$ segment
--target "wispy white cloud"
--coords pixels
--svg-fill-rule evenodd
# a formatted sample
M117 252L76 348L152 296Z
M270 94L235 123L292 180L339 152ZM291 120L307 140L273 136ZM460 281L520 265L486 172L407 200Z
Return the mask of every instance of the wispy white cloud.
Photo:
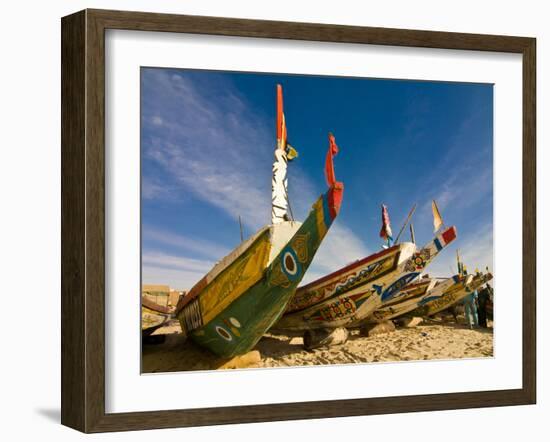
M273 146L271 128L248 108L236 95L226 88L221 95L213 97L208 95L208 88L198 87L188 78L162 70L151 70L144 77L144 83L153 83L150 89L159 92L144 97L144 114L142 120L143 125L152 135L144 140L144 155L163 169L178 187L177 191L184 194L190 193L199 199L205 201L222 210L234 218L241 216L244 223L255 230L265 224L270 215L270 187Z
M158 199L160 198L164 200L175 200L176 193L174 191L174 186L166 182L163 182L154 177L147 176L142 179L141 190L141 194L144 199L149 200Z
M207 273L213 266L214 262L210 261L171 255L160 252L145 252L142 256L142 264L165 268L179 269L186 271Z
M163 120L160 116L156 115L154 115L151 119L151 123L156 126L162 126L163 124Z
M431 213L431 203L432 199L436 200L438 207L442 210L452 206L454 210L466 209L472 206L488 196L492 194L493 188L492 180L493 176L491 169L480 170L475 173L469 173L467 179L465 179L465 171L462 169L451 169L448 174L443 177L440 182L433 184L433 188L437 190L424 203L421 209L422 214Z
M179 248L188 253L192 253L207 257L213 260L218 260L228 254L230 250L213 242L207 240L192 238L182 235L160 230L149 226L144 226L142 230L143 240L152 241L173 247Z
M189 78L161 70L149 72L143 81L156 83L153 89L160 92L144 99L142 124L154 135L144 141L144 156L162 169L176 186L175 192L187 193L220 209L234 218L241 216L245 224L253 231L269 222L271 198L271 168L274 143L271 123L254 114L228 85L224 85L222 94L215 95L215 101L208 93L207 88L197 87ZM368 255L368 251L362 240L347 227L337 220L322 244L306 277L310 280L339 268L350 262ZM290 168L289 191L295 218L302 221L321 191L303 172L297 163ZM209 242L170 234L145 227L143 234L145 238L181 248L187 253L200 254L217 260L229 252ZM148 274L152 275L153 270L158 271L158 277L174 278L174 269L157 262L155 266L149 267ZM152 194L160 195L154 181L146 188Z
M369 255L371 253L364 244L362 240L350 229L344 225L338 223L338 219L336 219L318 250L310 268L306 274L303 283L307 283L327 274L339 269L350 263Z
M493 255L494 251L493 246L493 225L487 225L480 229L473 235L469 236L463 244L459 244L459 247L462 260L467 267L469 271L473 272L476 268L483 271L488 266L490 271L493 271Z
M142 282L145 284L166 284L173 288L183 290L188 290L206 274L213 266L215 262L211 260L204 260L169 254L157 251L147 251L142 254Z
M143 265L142 270L142 284L165 284L170 286L171 288L179 290L188 290L205 275L202 272L162 267L150 265Z

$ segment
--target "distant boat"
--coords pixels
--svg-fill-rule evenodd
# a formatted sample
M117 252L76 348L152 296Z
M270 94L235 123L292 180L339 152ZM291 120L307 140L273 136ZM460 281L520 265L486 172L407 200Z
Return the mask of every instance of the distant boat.
M359 325L384 303L390 301L405 287L419 276L442 249L456 239L456 228L453 226L446 229L419 251L413 243L402 243L382 251L360 262L364 264L373 263L374 277L370 278L367 271L363 275L367 282L354 287L353 277L346 279L351 284L351 289L337 289L343 285L336 282L341 275L348 277L350 268L359 268L359 264L355 263L342 269L343 274L336 272L306 286L299 296L311 305L303 309L295 309L285 314L273 328L279 330L303 330L323 328L333 328ZM313 299L317 296L323 296L322 300L314 303ZM328 297L323 297L327 289L333 293ZM314 291L322 289L321 293Z
M343 184L335 180L333 158L337 151L334 137L329 133L329 149L326 156L325 171L329 190L319 197L303 224L292 220L289 211L286 174L288 161L298 154L288 143L286 125L282 108L282 88L277 86L277 144L273 168L272 191L272 224L263 228L240 245L211 269L178 303L177 314L183 332L196 342L222 357L233 357L247 352L252 349L264 333L279 319L309 266L318 248L339 211L343 195Z
M376 322L380 322L393 319L404 315L414 310L418 307L426 303L439 298L444 294L452 290L457 290L463 287L472 280L471 274L467 277L459 277L459 275L439 281L435 279L427 278L421 282L409 285L402 290L400 294L391 301L380 306L368 319L368 321Z
M493 275L489 272L484 273L477 273L474 275L467 275L465 281L457 283L447 290L440 296L428 297L421 302L419 306L408 314L411 316L431 316L444 310L456 304L468 295L479 288L486 283L493 279Z
M145 295L142 295L141 306L141 318L142 336L147 337L163 326L170 318L174 310L167 306L158 304L150 299Z
M406 286L390 301L382 305L374 311L367 321L378 322L390 319L396 311L400 310L403 306L413 304L413 309L416 302L428 293L438 282L436 279L428 278L425 277L418 281L414 281Z

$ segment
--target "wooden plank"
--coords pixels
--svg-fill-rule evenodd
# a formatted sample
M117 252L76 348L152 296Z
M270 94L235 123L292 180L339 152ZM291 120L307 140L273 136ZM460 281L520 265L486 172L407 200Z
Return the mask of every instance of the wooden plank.
M86 128L85 115L85 58L84 54L85 34L85 12L82 11L62 19L62 29L61 66L62 84L61 99L62 103L61 158L61 231L62 237L61 258L61 315L62 319L61 336L61 368L62 382L61 423L81 431L85 431L85 359L86 355L85 338L85 267L86 253L84 241L85 229L85 132Z
M433 31L354 26L312 23L274 21L168 14L103 10L93 9L88 11L96 18L102 22L107 29L125 29L164 32L177 32L198 34L221 35L313 41L349 43L466 50L509 52L521 53L531 39L524 37L446 32Z
M529 39L523 51L523 273L523 390L529 403L536 404L536 249L537 245L536 240L536 39Z

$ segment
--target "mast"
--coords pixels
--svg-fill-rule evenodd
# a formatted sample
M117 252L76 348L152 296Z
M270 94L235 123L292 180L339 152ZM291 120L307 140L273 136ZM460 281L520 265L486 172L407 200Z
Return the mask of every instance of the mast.
M243 232L243 228L240 214L238 217L240 230L240 234L241 242L243 242L244 238Z
M283 108L283 103L282 86L277 84L277 145L274 154L275 158L272 168L272 224L275 224L290 220L288 213L289 208L288 193L287 166L289 159L287 153L287 132Z
M410 220L416 209L416 203L415 203L409 212L407 217L400 230L394 243L397 244L402 233L406 226Z
M410 227L410 231L411 241L412 243L416 244L413 223L411 222L409 226Z

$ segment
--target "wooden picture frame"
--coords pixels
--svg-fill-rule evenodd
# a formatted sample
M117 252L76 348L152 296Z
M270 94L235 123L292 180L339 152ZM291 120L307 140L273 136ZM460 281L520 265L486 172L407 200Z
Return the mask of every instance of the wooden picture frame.
M331 417L530 404L536 401L536 63L536 40L532 38L302 23L98 10L85 10L62 18L62 342L62 424L84 432L98 432ZM523 69L523 332L523 384L519 389L293 403L107 414L105 408L105 133L105 29L116 29L316 41L500 52L521 54Z

